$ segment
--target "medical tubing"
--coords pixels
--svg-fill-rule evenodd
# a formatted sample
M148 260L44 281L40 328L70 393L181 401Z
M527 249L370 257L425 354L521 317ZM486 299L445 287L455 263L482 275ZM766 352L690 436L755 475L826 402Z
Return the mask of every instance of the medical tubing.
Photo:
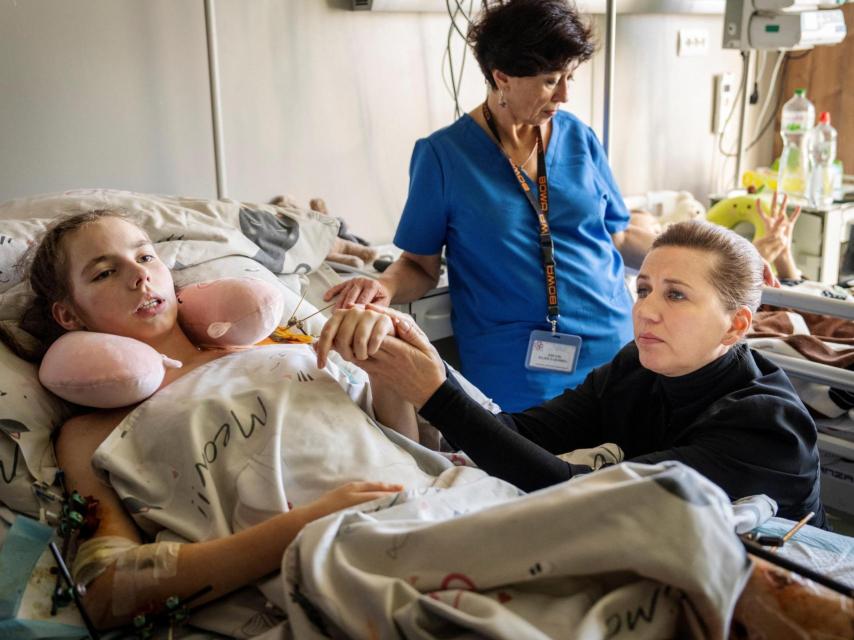
M770 563L802 576L845 596L854 599L854 589L847 586L829 577L820 574L815 571L786 558L780 556L752 541L741 538L742 543L748 552Z
M114 616L119 617L134 613L142 603L138 601L138 595L148 589L153 589L163 580L177 575L179 551L182 545L176 542L158 542L139 546L118 556L115 562L112 587L113 588L112 611Z
M80 597L80 593L65 563L59 550L54 542L49 542L49 548L56 561L59 571L60 576L64 579L70 590L73 599L76 605L89 635L92 640L99 640L99 634L85 608Z
M72 572L78 582L88 585L110 567L114 567L112 579L112 614L117 617L134 613L138 608L137 596L139 592L157 586L161 580L177 575L179 550L182 545L176 542L158 542L142 545L121 536L98 536L83 543L78 550Z

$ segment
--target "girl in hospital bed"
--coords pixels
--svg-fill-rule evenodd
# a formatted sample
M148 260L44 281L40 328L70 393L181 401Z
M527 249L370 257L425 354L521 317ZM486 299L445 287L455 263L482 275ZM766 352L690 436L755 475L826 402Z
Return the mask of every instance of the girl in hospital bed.
M733 499L764 493L777 501L781 516L797 520L814 511L813 525L825 527L825 516L819 493L819 471L816 426L782 370L742 342L759 303L764 266L754 246L731 231L701 221L675 224L657 238L639 273L633 315L635 338L608 364L591 372L582 384L543 404L518 413L492 414L466 397L418 328L392 312L378 307L337 311L324 329L317 347L320 364L331 347L360 365L376 379L385 378L455 445L463 450L484 470L529 491L554 484L591 470L560 454L612 442L602 453L614 463L624 459L647 463L674 459L689 465L716 483ZM361 332L391 316L407 344L390 336L379 348L349 345L356 325ZM552 345L532 345L547 354Z
M283 345L233 351L204 351L190 342L178 324L173 280L141 229L109 211L68 218L52 228L34 256L30 279L37 297L26 324L57 322L43 337L81 329L136 338L184 364L168 372L160 390L138 406L77 416L61 427L56 449L70 488L98 499L100 522L94 537L79 548L75 562L76 581L89 585L84 602L99 627L115 626L175 595L184 598L208 589L194 604L217 598L281 569L286 547L300 545L300 553L291 554L287 582L268 583L263 595L287 606L292 633L316 636L318 620L333 620L343 636L394 637L406 619L391 605L418 596L414 581L432 597L422 614L471 609L464 615L482 625L502 606L495 629L530 629L494 637L569 636L586 625L589 637L604 637L613 622L608 607L621 611L641 599L666 599L674 605L642 619L652 637L674 637L685 598L708 630L702 637L723 637L735 602L749 573L726 499L715 486L682 466L612 468L585 491L584 479L521 499L516 488L470 467L457 467L409 440L416 436L401 396L390 392L385 369L372 380L373 392L354 373L325 363L330 336L347 357L374 366L395 328L420 348L405 353L430 366L432 355L395 316L345 312L337 314L320 349L324 367L316 367L315 354L303 345ZM644 271L650 293L675 274L663 269L669 255L662 246ZM533 588L542 572L549 599L562 584L565 616L542 616L543 598ZM430 587L448 552L453 552L450 577L483 593L468 596L442 582ZM390 516L355 514L356 519L323 517L377 498ZM663 516L680 531L661 555L657 535L645 536ZM607 539L583 534L604 524L603 500L629 527L609 527ZM651 352L641 358L652 367L676 371L682 358ZM767 598L773 582L755 573L744 593L754 599ZM707 334L694 336L704 346L718 324L695 313L690 316ZM850 623L845 614L820 616L824 627ZM690 277L690 266L679 261L681 285L702 286ZM511 539L514 549L508 561L496 563L492 547L506 550ZM446 536L424 544L406 544L425 531ZM617 574L631 577L623 591L613 591ZM409 436L378 426L371 412ZM415 499L394 495L404 487L415 492ZM486 518L467 530L469 514ZM608 491L607 477L615 478L619 494ZM623 546L634 549L630 557L612 553ZM105 472L115 492L98 478L96 470ZM345 548L374 541L391 546ZM734 322L749 323L749 313L739 312ZM673 592L654 590L662 583L675 585ZM360 563L354 573L345 562L348 557ZM601 584L594 579L598 570L609 577ZM677 491L660 491L658 481ZM446 593L452 605L441 609Z
M213 439L202 444L195 492L200 522L183 525L185 535L205 538L221 533L217 513L208 504L218 481L210 476L221 472L227 450L232 450L239 439L257 447L263 424L277 417L262 389L241 390L232 381L241 374L236 367L208 387L182 383L217 359L230 355L227 350L202 350L191 343L176 320L178 304L170 271L158 258L147 235L117 212L99 211L64 219L49 230L36 251L30 268L31 282L36 297L22 324L48 344L66 331L87 330L135 338L184 364L166 371L161 393L176 391L176 401L166 409L167 416L153 418L171 428L181 419L200 419L198 414L180 413L186 395L194 392L228 396L232 430L220 428ZM278 567L284 550L305 524L332 512L402 490L401 480L415 486L433 483L433 477L416 469L402 470L408 457L383 436L367 441L376 451L346 454L364 466L359 471L380 481L363 482L339 457L308 447L309 451L325 458L312 469L313 480L301 494L287 497L298 506L253 525L252 514L242 516L246 528L237 534L186 547L179 556L174 542L140 546L142 536L125 510L136 514L161 511L157 495L122 500L93 474L90 462L96 449L132 409L126 408L77 416L63 426L56 444L58 457L72 488L99 501L100 524L97 536L109 544L80 554L86 583L102 572L91 584L86 598L95 620L108 627L127 618L138 606L163 594L193 592L198 584L213 586L205 601L261 578ZM402 431L414 425L414 412L379 385L372 386L373 402L365 398L365 385L352 384L336 368L333 379L327 370L319 373L332 381L311 398L318 402L348 402L340 385L385 424L402 424ZM292 393L281 382L317 376L310 347L293 345L294 358L269 356L255 359L249 366L264 368L281 393ZM158 452L144 464L157 465L167 452ZM336 445L346 448L354 439L339 437ZM362 413L353 405L350 417L337 412L334 418L351 417ZM371 464L382 458L382 468L372 474ZM104 562L104 557L123 558L120 562ZM182 446L178 439L164 447ZM130 430L126 422L122 441Z

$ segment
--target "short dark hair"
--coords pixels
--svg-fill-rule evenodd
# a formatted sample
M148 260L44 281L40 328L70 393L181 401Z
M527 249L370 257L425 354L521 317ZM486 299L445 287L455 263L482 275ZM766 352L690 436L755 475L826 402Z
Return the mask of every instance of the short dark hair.
M492 73L496 69L515 77L531 76L564 70L572 61L584 62L591 57L596 47L592 34L592 27L582 19L574 5L568 0L511 0L487 5L469 29L467 39L486 79L492 88L496 88Z

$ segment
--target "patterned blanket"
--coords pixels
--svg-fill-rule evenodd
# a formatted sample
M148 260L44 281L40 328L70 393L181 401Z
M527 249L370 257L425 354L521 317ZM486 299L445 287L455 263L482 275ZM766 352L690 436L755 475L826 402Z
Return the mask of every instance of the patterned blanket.
M370 395L360 370L335 366L319 371L308 347L289 345L253 349L226 356L188 374L137 407L95 453L95 465L106 473L144 530L162 537L201 541L247 527L349 480L364 479L401 482L406 492L328 516L308 526L283 557L283 573L260 585L263 597L243 591L192 616L194 624L234 637L295 638L348 637L641 638L681 637L724 638L734 604L748 575L748 561L733 531L732 509L725 495L700 475L678 464L620 465L526 496L506 483L426 449L377 424L370 415Z

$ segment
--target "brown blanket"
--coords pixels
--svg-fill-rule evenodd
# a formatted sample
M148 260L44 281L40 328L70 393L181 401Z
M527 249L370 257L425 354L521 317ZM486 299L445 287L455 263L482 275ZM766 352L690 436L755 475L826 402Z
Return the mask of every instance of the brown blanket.
M756 314L748 338L779 338L795 349L808 360L819 363L848 369L854 365L854 321L824 315L795 311L763 305ZM794 333L795 329L788 313L793 313L801 316L809 330L809 335ZM824 340L851 346L840 350L832 349L824 344Z

